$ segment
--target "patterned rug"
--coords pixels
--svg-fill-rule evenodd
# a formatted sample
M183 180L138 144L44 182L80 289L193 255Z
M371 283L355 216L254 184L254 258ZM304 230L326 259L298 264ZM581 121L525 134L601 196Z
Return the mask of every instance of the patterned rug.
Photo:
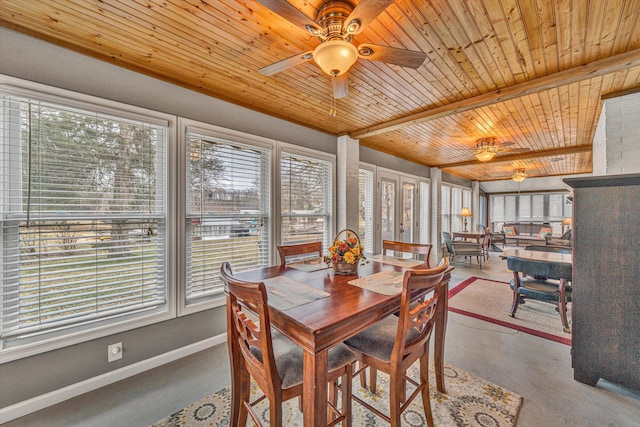
M513 293L508 283L500 281L471 277L449 291L449 311L469 316L561 343L571 345L571 334L563 331L561 320L554 304L529 299L523 304L519 304L515 319L509 316L512 301ZM567 316L571 324L571 304L567 305Z
M434 374L430 363L431 402L435 426L441 427L467 426L472 427L500 427L515 426L517 417L522 401L522 397L499 386L490 383L455 367L445 366L445 383L448 391L445 395L436 390ZM230 388L225 388L151 425L151 427L191 427L228 426L230 410ZM389 414L389 398L387 393L389 378L386 374L378 373L378 388L375 394L359 387L359 379L354 379L354 393L364 398L385 413ZM383 426L390 425L354 401L353 406L353 426ZM402 426L426 426L422 402L419 395L403 414ZM302 418L298 408L297 399L291 399L283 404L283 426L302 426ZM268 403L266 399L257 406L257 412L268 426ZM420 372L415 363L409 370L410 377L417 379ZM252 383L252 401L258 395L257 386ZM248 425L253 425L249 420Z

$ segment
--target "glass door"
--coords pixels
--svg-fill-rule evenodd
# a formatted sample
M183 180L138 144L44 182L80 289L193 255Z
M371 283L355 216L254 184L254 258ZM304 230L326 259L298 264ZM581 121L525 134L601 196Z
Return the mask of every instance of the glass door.
M379 202L379 207L380 221L379 225L380 235L380 250L382 240L388 240L401 241L409 243L414 242L416 238L417 190L418 183L416 178L396 174L389 171L385 171L378 174Z

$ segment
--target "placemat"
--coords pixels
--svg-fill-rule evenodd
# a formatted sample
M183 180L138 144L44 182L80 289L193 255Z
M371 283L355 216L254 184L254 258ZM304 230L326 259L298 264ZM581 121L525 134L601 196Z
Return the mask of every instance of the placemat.
M318 299L329 297L329 293L315 288L287 277L274 277L274 278L263 280L268 294L268 304L277 309L282 311L305 304L309 303Z
M411 259L401 258L388 256L386 255L378 254L367 258L372 261L382 262L382 263L396 266L406 268L412 268L424 264L424 261Z
M312 272L322 270L330 267L326 264L325 264L322 258L315 258L313 259L309 259L288 264L287 263L287 267L307 272Z
M386 295L394 295L399 294L402 290L404 272L394 271L383 271L377 273L356 279L350 280L348 283L374 292Z

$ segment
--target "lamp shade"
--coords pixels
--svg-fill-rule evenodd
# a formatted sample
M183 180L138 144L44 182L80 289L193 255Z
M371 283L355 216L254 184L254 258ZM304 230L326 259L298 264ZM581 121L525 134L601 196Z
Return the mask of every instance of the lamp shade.
M572 218L570 217L565 217L562 221L562 225L572 225Z
M313 58L317 65L327 74L331 76L339 76L345 73L356 61L358 57L358 51L354 45L341 39L333 39L325 42L316 47L313 53Z
M465 207L463 207L460 213L461 216L466 217L471 217L472 215L472 214L469 208Z

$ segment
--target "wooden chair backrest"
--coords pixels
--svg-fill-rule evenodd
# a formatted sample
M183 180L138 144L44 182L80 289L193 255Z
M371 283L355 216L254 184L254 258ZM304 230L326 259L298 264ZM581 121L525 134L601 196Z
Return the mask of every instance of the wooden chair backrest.
M429 339L433 328L438 300L443 297L435 291L433 297L428 299L423 298L416 303L411 304L411 296L419 291L426 293L436 289L437 284L441 282L443 276L449 265L449 259L444 257L439 266L431 269L415 269L405 271L401 299L401 305L399 315L397 335L391 357L391 364L404 364L409 365L419 358ZM416 338L407 343L407 334L410 329L415 329L419 334Z
M395 241L383 240L383 255L387 255L387 252L390 251L408 253L424 256L424 260L428 262L432 246L433 245L427 244L410 243Z
M287 263L287 258L294 256L307 255L317 254L317 258L322 256L322 242L314 242L290 245L282 245L278 246L278 251L280 258L281 266L285 266Z
M241 353L229 355L235 359L242 358L247 369L252 377L265 392L281 389L281 381L277 371L273 351L266 290L263 282L247 282L234 278L229 262L223 262L221 269L221 277L224 283L227 303L227 328L228 340L234 340ZM237 348L230 344L230 348Z

